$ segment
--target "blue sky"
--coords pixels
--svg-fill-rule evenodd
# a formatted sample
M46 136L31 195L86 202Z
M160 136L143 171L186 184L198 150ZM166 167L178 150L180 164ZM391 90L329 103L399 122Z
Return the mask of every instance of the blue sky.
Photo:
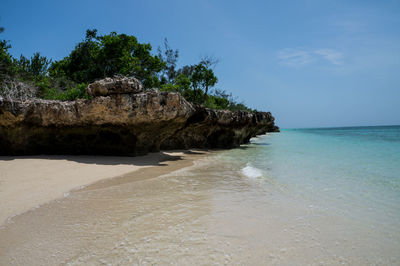
M22 54L28 57L37 51L56 60L68 55L76 43L83 40L86 28L96 28L103 34L113 31L135 35L141 42L151 43L155 50L167 36L171 47L179 49L181 65L198 63L200 56L209 55L217 57L220 61L215 70L219 80L217 87L231 92L250 107L272 112L278 125L282 127L313 127L400 124L400 1L330 1L326 0L282 1L158 1L154 0L140 1L74 1L17 1L3 0L0 6L0 25L6 28L0 37L11 41L12 46L11 53L16 56Z

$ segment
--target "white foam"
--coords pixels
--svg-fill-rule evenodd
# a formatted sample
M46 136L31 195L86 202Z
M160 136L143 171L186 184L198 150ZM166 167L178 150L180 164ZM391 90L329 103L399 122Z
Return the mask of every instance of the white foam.
M242 173L246 176L250 178L258 178L263 176L263 175L260 169L254 167L250 165L248 165L242 169Z

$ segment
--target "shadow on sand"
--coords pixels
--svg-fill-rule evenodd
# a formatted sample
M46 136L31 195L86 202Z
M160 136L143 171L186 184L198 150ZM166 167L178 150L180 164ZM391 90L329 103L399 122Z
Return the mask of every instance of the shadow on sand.
M8 161L18 159L32 159L55 160L62 160L73 161L79 163L89 164L108 165L125 165L148 166L166 166L168 165L162 162L171 161L175 161L182 160L184 157L177 155L173 155L173 153L181 153L189 155L199 155L206 154L209 150L173 150L169 151L163 151L155 153L150 153L146 155L133 157L121 156L108 156L86 155L43 155L21 156L0 156L0 161Z

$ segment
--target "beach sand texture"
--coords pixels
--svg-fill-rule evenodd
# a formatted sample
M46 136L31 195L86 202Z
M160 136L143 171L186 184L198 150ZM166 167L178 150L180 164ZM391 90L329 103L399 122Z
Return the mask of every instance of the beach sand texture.
M137 171L148 167L161 166L170 166L174 168L183 167L191 163L190 156L196 155L196 152L187 152L176 151L172 152L166 152L154 153L139 157L118 157L96 156L64 156L60 155L50 156L38 156L0 157L0 225L6 222L9 218L35 208L47 202L67 196L71 190L75 190L104 179L116 177ZM174 165L170 164L174 161Z

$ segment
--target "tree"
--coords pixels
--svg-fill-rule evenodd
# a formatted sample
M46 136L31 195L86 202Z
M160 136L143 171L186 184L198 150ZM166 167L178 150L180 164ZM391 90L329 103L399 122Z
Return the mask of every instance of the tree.
M10 74L12 66L12 58L8 51L9 48L11 48L11 45L5 40L0 40L0 73L3 74Z
M162 71L161 75L161 79L162 83L167 83L171 84L178 75L176 70L175 69L179 55L179 51L177 50L173 50L169 45L167 38L165 38L163 43L164 47L164 52L159 46L158 49L158 56L164 63L165 61L165 67Z
M49 65L51 64L51 60L48 60L45 56L41 56L39 52L37 52L31 57L30 62L28 69L28 72L34 76L36 78L37 78L46 74L48 70Z
M45 76L48 72L49 65L51 64L51 60L48 60L45 56L41 56L39 52L37 52L29 59L28 59L22 55L20 57L18 60L14 59L14 63L16 71L17 74L18 72L19 77L25 80L38 80Z
M194 89L200 89L204 90L204 98L206 99L208 95L208 92L209 88L213 87L218 81L217 77L215 76L213 71L211 68L207 68L204 64L201 63L197 65L194 68L193 74L191 76L191 81L193 85Z
M151 55L152 48L150 44L142 44L137 41L136 37L129 35L112 32L109 35L97 36L97 30L87 30L85 40L79 43L71 53L65 58L56 62L51 66L50 71L52 76L64 75L70 78L77 83L87 83L92 82L97 79L113 76L118 74L120 75L133 76L140 80L146 88L158 87L160 84L158 73L165 68L166 63L161 60L158 56Z
M59 61L54 62L51 66L49 71L52 77L60 77L65 76L77 83L86 82L91 82L98 78L102 77L102 71L97 58L99 54L100 44L97 36L96 35L97 30L87 30L85 40L81 42L76 45L74 50L70 54L70 55Z
M202 64L207 68L209 68L214 69L217 64L219 63L219 59L212 56L206 55L200 57L200 64Z
M4 40L0 40L0 81L4 79L9 76L13 75L15 71L14 70L13 61L12 57L7 50L11 48L11 46L8 41ZM4 32L4 27L0 27L0 33Z

